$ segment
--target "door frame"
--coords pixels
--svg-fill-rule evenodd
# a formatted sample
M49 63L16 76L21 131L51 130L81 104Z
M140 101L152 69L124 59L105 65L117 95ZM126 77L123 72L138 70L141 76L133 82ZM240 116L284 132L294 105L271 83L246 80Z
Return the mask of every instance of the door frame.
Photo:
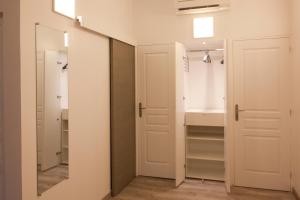
M290 41L290 36L284 35L280 35L276 36L255 37L251 38L240 38L232 39L228 40L227 55L228 60L227 65L227 101L228 99L227 105L228 111L226 115L227 121L228 130L225 139L229 145L225 148L228 152L226 166L229 167L228 177L227 181L229 181L226 186L227 186L227 192L231 193L230 192L232 187L236 186L235 179L236 181L235 164L235 156L236 144L235 139L237 132L237 124L235 121L235 116L234 107L237 102L235 79L236 73L235 75L236 69L234 61L234 49L233 47L235 42L245 41L252 40L278 39L289 39ZM291 175L292 173L292 149L291 145L292 135L292 130L291 126L292 120L292 116L289 120L289 130L287 134L289 137L289 141L290 145L289 149L290 155L289 154L290 170ZM291 99L292 98L290 98L289 105L292 111L293 109L293 105ZM291 95L291 87L289 87L289 98ZM290 76L292 71L290 67L288 72ZM292 191L292 183L293 179L290 177L291 187ZM291 58L287 64L287 65L291 65ZM287 83L291 86L292 82ZM289 52L289 58L292 56Z

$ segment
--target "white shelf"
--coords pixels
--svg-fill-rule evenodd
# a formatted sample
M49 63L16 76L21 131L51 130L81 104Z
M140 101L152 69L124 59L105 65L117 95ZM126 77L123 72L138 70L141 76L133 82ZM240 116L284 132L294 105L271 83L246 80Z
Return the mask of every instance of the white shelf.
M191 126L224 126L224 110L187 110L185 114L185 124Z
M224 135L224 127L212 127L206 126L204 127L190 126L189 127L188 133L191 134L217 134Z
M68 121L68 109L63 109L62 112L62 116L61 114L62 117L63 122L64 121Z
M225 161L224 156L225 155L209 154L205 154L207 155L203 154L202 155L200 154L197 155L189 154L187 155L187 159L198 160L216 161L223 162Z
M69 164L68 161L63 161L60 163L67 165Z
M62 122L61 127L62 137L61 144L62 152L61 159L62 163L67 164L68 164L69 152L69 132L68 115L68 111L67 109L63 109L61 114Z
M190 140L197 140L212 141L217 141L224 142L224 138L220 137L216 137L202 136L197 136L191 137L193 136L188 136L187 139Z
M187 174L187 178L191 178L202 179L208 180L223 181L225 180L224 175L224 173L222 172L210 171L212 172L188 172Z
M187 173L187 177L190 178L194 178L211 180L224 181L225 174L225 170L224 163L217 162L211 161L188 161Z
M224 127L220 126L188 126L187 130L186 139L186 176L189 178L207 179L210 180L224 181L225 168L224 145Z

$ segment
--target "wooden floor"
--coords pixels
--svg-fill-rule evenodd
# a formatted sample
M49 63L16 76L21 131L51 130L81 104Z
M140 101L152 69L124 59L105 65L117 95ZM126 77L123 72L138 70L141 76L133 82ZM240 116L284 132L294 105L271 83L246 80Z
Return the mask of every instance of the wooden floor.
M38 193L41 194L46 191L53 187L55 185L61 182L66 179L67 179L68 175L68 166L60 165L56 167L51 169L44 172L40 171L38 171Z
M110 200L295 200L292 194L287 192L279 192L273 191L261 190L242 188L234 188L231 195L227 195L224 184L225 183L208 181L203 183L197 180L188 180L178 188L173 187L174 183L173 181L160 179L142 177L138 177L119 195Z

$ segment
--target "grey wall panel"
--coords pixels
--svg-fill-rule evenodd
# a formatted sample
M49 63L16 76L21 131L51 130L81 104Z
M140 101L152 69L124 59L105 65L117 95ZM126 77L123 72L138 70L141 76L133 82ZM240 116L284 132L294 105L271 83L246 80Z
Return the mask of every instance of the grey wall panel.
M136 150L135 127L135 48L132 46L117 40L112 39L110 40L111 62L111 145L112 189L112 195L116 195L119 193L134 179L136 170Z

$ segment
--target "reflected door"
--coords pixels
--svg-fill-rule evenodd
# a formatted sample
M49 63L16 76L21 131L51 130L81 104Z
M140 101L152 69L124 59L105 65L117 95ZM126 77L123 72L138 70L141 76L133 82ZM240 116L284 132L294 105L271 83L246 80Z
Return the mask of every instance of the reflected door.
M259 40L239 41L234 43L234 64L235 70L236 114L235 151L235 184L238 186L290 191L290 185L289 132L289 108L290 110L289 93L289 43L288 39L267 39L263 40Z
M174 92L175 84L175 62L174 53L175 55L174 45L160 45L156 46L147 46L139 47L138 54L138 59L140 71L141 95L142 93L141 102L141 135L141 175L146 176L166 178L175 178L175 127L174 123L175 119L175 90Z
M44 103L44 123L43 146L43 153L41 167L43 171L56 166L60 163L61 142L61 110L60 101L61 97L60 90L60 71L62 70L59 64L60 53L57 51L49 51L45 51L44 88L44 96L45 94Z

